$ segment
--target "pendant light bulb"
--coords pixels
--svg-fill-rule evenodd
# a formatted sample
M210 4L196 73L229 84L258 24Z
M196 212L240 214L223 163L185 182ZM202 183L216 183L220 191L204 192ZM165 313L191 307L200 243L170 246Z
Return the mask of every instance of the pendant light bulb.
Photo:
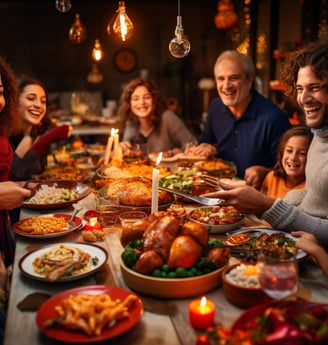
M177 18L177 25L175 31L175 37L170 41L169 46L169 50L172 56L176 57L177 58L182 58L188 55L190 51L191 47L190 43L186 36L184 34L184 30L182 26L182 17L178 15Z
M81 23L79 14L76 14L75 18L75 22L72 25L69 31L69 38L71 42L75 44L79 44L83 42L86 38L87 32L86 34L86 30L83 24Z
M122 40L123 42L130 38L132 35L134 27L132 22L126 13L125 2L120 0L118 10L117 8L116 13L112 19L109 23L107 27L107 30L108 34L112 34Z
M95 42L94 47L92 51L92 56L93 60L98 61L100 61L103 57L104 54L100 43L98 39L96 39Z
M56 1L55 5L57 10L61 12L67 12L71 9L72 5L70 0L56 0Z

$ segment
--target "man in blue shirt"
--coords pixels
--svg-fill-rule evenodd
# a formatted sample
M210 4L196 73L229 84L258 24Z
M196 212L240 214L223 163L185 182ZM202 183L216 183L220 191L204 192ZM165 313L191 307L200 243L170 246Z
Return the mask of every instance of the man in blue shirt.
M206 126L199 140L199 144L192 153L208 156L215 155L225 160L234 162L237 168L237 176L245 180L247 184L259 189L266 174L274 166L276 159L276 147L281 136L290 126L287 116L279 107L252 88L255 71L253 62L249 56L231 50L223 52L218 58L214 67L214 72L217 89L219 96L212 101L209 110Z

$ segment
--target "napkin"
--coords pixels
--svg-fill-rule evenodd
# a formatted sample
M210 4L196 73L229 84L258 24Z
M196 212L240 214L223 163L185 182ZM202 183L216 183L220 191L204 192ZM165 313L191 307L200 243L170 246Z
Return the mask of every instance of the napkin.
M53 297L51 295L39 292L35 292L28 295L21 301L17 304L17 308L22 311L37 311L40 306L47 300L51 297Z

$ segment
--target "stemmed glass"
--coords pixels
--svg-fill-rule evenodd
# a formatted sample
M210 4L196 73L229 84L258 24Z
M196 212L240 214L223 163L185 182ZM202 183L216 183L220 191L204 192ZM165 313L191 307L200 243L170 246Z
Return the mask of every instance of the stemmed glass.
M298 262L295 255L287 255L281 256L269 251L262 251L258 257L259 279L261 287L266 294L275 299L279 300L288 296L297 289L298 279Z

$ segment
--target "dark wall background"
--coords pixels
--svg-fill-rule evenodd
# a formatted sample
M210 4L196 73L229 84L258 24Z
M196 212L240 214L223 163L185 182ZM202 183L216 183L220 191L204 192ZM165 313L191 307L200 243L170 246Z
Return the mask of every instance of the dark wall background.
M50 92L76 91L80 90L101 91L104 103L107 99L118 99L124 84L134 77L139 76L141 70L146 69L149 76L161 90L163 96L177 98L182 117L187 120L196 121L200 120L202 109L202 94L197 85L201 78L212 77L213 66L216 58L223 50L235 48L231 30L217 29L214 24L214 17L217 12L218 0L180 0L184 31L191 43L191 52L185 59L178 59L171 56L168 49L169 42L174 36L178 4L178 0L125 0L128 15L135 25L134 35L125 43L118 41L107 34L107 26L118 6L118 1L102 0L72 0L72 9L66 13L59 12L55 7L55 0L10 0L6 1L0 0L0 32L1 38L0 55L5 57L18 75L26 74L34 76L42 80ZM286 0L251 0L252 20L250 54L256 59L257 17L268 26L271 39L267 46L269 60L277 43L272 32L278 31L279 19L275 15L274 22L270 11L278 2ZM87 83L87 78L92 66L91 52L96 38L100 39L105 55L104 59L98 63L100 71L104 76L103 82L96 84ZM133 71L126 73L118 71L113 64L113 58L117 51L125 47L131 49L137 54L137 66ZM69 29L74 22L76 13L80 13L80 18L87 31L87 39L80 45L72 44L68 38ZM239 27L242 34L244 26L244 5L247 0L232 0L239 18ZM272 76L272 59L262 73L264 78ZM267 8L266 12L257 13L258 8Z

